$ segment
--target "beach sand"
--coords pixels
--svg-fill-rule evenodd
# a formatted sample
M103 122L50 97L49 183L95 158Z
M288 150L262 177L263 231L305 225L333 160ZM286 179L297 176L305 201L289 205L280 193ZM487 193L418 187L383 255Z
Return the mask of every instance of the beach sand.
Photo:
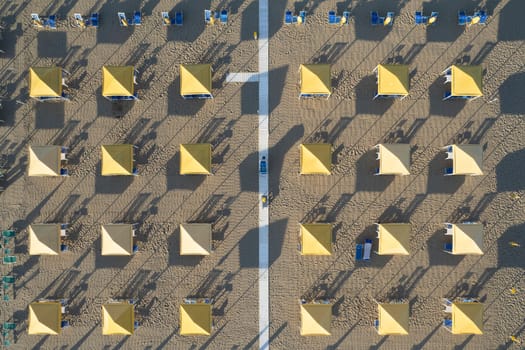
M525 35L519 16L525 9L521 0L483 1L367 1L337 2L333 1L270 2L270 191L270 345L272 349L492 349L520 348L510 342L510 335L525 339L525 298L523 221L525 184L522 173L525 156L525 105L519 95L525 83L523 62ZM225 83L228 72L256 72L258 1L147 1L12 1L0 3L4 31L0 57L0 95L4 96L0 130L3 166L8 168L0 203L0 223L16 229L15 299L1 305L1 321L17 321L14 349L258 349L258 283L257 84ZM394 257L374 255L369 263L355 263L355 244L375 236L374 222L411 222L413 228L409 256ZM480 336L452 335L440 326L444 316L441 297L476 296L484 303L484 334ZM72 73L69 82L70 103L37 103L29 100L27 78L28 67L58 65ZM27 306L39 298L68 298L70 327L57 336L31 336L27 334ZM468 103L441 100L444 91L442 71L454 64L482 64L484 96ZM478 221L485 224L484 255L459 257L442 253L443 222ZM139 101L115 106L101 96L102 65L134 65L138 71ZM69 251L59 256L28 256L27 225L43 222L70 222ZM60 144L70 147L69 178L27 177L28 145ZM179 335L179 304L188 296L213 298L214 331L210 337L184 337ZM454 143L476 143L484 146L484 176L445 178L443 146ZM138 222L139 252L131 258L103 257L100 253L100 225L115 222ZM101 336L101 305L111 299L137 299L136 314L141 324L133 336ZM374 66L389 62L409 64L411 93L403 100L372 100L375 89ZM332 334L324 337L300 337L299 298L322 298L334 300ZM411 147L411 175L400 177L376 177L371 174L376 165L371 147L379 143L409 143ZM376 300L407 299L410 304L410 336L378 336L372 325L377 316ZM137 146L138 177L100 177L100 145L129 142ZM214 100L183 100L179 93L179 67L180 63L212 63ZM298 100L298 70L301 63L332 63L333 95L328 99ZM332 222L334 226L334 254L329 257L302 257L298 250L299 222ZM179 256L179 224L185 222L213 222L213 253L205 258ZM315 142L332 143L335 164L331 176L299 176L299 144ZM206 142L213 144L213 176L179 176L179 144ZM490 16L487 25L464 28L456 25L458 9L470 12L482 5ZM61 21L56 31L33 29L28 18L33 11L43 16L56 13ZM72 28L69 19L75 13L100 12L100 28ZM204 27L203 9L229 8L229 24ZM396 12L395 24L390 28L373 28L368 24L371 10ZM119 28L116 11L132 12L140 8L144 17L142 27ZM439 11L439 23L429 28L413 26L412 14L418 10ZM328 26L326 12L351 7L352 19L349 26ZM161 25L160 11L184 10L184 27L165 27ZM284 9L309 11L304 26L282 26ZM8 266L2 265L2 274L12 273ZM511 248L511 241L522 244Z

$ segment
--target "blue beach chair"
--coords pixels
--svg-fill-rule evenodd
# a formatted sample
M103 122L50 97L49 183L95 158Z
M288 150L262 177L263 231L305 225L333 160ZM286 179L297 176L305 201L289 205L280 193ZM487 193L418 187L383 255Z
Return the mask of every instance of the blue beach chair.
M486 24L486 21L488 17L485 11L481 10L480 11L476 11L473 16L473 18L475 17L479 17L479 21L476 23L481 24Z
M427 17L422 15L422 12L418 11L416 11L415 14L415 21L416 25L427 24Z
M384 21L384 19L383 17L379 17L378 13L375 11L373 11L369 14L371 14L370 23L374 26L379 25L383 25Z
M446 252L451 253L452 251L452 247L453 247L452 243L445 243L443 249Z
M220 13L220 23L225 24L227 23L228 19L228 11L224 9Z
M98 28L99 24L99 14L97 13L92 13L89 20L88 25L94 27L94 28Z
M356 258L355 256L356 261L360 261L363 260L363 253L364 249L363 244L356 244Z
M287 24L292 24L293 20L293 16L291 11L290 10L286 10L284 19L284 23Z
M337 17L335 11L329 11L328 14L328 24L337 24Z
M464 11L459 11L458 14L458 25L466 25L470 23L470 22Z
M129 26L129 22L124 12L118 12L117 14L119 19L119 23L121 27L127 27Z
M181 11L179 11L175 13L174 24L178 26L182 26L183 24L183 12Z
M136 26L140 26L142 24L142 20L141 13L140 11L135 11L134 13L133 20L132 24Z
M453 168L451 167L447 168L445 168L444 171L444 175L452 175L453 173Z

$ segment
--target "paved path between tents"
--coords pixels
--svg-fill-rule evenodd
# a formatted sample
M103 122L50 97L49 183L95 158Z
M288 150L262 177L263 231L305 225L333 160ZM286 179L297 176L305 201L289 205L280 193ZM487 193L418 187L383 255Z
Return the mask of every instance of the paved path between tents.
M259 349L269 349L269 278L268 274L269 252L269 212L268 205L262 206L261 195L267 195L269 186L268 174L259 174L259 284ZM269 91L268 74L269 66L268 61L269 57L268 46L268 0L259 0L259 31L258 35L259 93L259 115L258 119L259 123L258 133L259 145L259 158L260 160L264 155L270 164L268 154L269 132L269 106L268 95Z
M226 82L228 83L233 82L243 82L241 83L250 82L258 82L259 80L259 74L256 72L239 72L237 73L228 73L226 78Z

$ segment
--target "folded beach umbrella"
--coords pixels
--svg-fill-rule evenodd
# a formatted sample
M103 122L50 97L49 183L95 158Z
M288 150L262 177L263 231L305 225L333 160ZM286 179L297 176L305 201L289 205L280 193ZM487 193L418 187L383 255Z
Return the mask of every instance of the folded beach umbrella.
M47 146L29 146L29 159L28 176L60 176L61 154L61 146Z
M210 335L212 328L212 305L201 303L195 304L180 304L180 335Z
M451 96L463 96L478 97L483 95L482 90L482 67L478 65L476 66L460 66L453 65L451 68Z
M134 66L103 66L103 78L102 95L106 97L119 97L123 96L125 97L134 95Z
M61 97L62 93L62 68L58 67L32 67L29 71L29 93L30 97L38 98L45 97Z
M102 331L103 335L132 335L134 332L134 305L127 303L109 303L102 305Z
M107 145L101 146L102 156L102 170L101 172L103 176L124 175L133 175L133 145L129 144L122 144L120 145Z
M101 226L102 242L102 250L101 255L108 256L128 256L133 254L133 229L131 224L107 224Z
M300 96L306 97L317 96L323 96L328 97L332 94L331 79L331 64L300 64Z
M29 235L29 255L58 255L60 251L60 232L61 228L59 224L33 224L28 227Z
M211 74L212 70L210 64L180 64L180 86L181 96L185 98L212 98L211 90L212 84L212 79Z
M453 161L453 175L482 175L483 150L481 145L469 144L465 144L461 145L452 145Z
M459 302L452 304L452 328L451 330L453 334L483 334L483 304L478 302Z
M410 157L410 144L380 144L377 146L379 154L379 175L409 175Z
M380 255L409 255L409 248L411 225L408 223L384 223L382 224L378 224L378 249L377 253Z
M207 175L211 174L211 144L204 143L200 144L180 144L180 175Z
M314 336L331 335L332 304L301 304L301 325L300 334L303 336Z
M318 144L300 144L300 174L320 174L329 175L331 172L331 156L332 158L331 150L332 144L316 143Z
M211 243L212 229L211 224L203 223L185 223L180 225L180 255L210 255L211 251Z
M58 335L61 331L61 318L62 320L61 305L59 302L34 302L29 305L29 317L28 334L33 335Z
M409 323L409 303L380 303L378 306L378 316L379 324L377 330L379 335L408 335Z
M328 223L313 223L311 224L300 224L301 248L301 255L332 255L332 224Z
M453 237L452 254L457 255L464 255L468 254L473 255L483 255L483 225L480 223L465 223L463 224L453 224Z
M378 89L377 96L389 96L393 97L402 96L407 96L409 92L409 74L407 65L391 64L381 64L376 67Z

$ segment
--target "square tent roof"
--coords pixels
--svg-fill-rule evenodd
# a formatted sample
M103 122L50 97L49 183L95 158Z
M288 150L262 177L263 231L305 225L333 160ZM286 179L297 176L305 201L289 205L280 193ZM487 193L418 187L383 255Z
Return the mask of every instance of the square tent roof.
M460 66L453 65L451 68L451 96L482 96L482 67L478 65L474 66Z
M29 305L29 317L28 334L33 335L58 335L61 331L61 319L62 321L61 304L58 302L34 302Z
M134 332L134 305L127 303L109 303L102 305L102 331L103 335L132 335Z
M301 95L309 95L330 96L332 92L331 81L331 64L300 64L300 91Z
M181 96L207 96L211 97L212 81L212 70L210 64L180 64L180 90Z
M102 242L102 250L101 255L106 256L128 256L133 254L133 229L131 224L107 224L101 226Z
M390 64L381 64L376 67L377 75L378 95L390 96L391 95L397 95L406 96L409 92L409 78L408 65Z
M102 70L103 78L102 95L107 97L126 96L133 96L134 92L134 66L103 66Z
M379 144L378 146L380 158L379 161L379 174L390 175L410 175L409 167L410 168L410 144Z
M462 303L452 303L452 328L451 330L453 334L483 334L483 304L476 302L466 302Z
M212 305L201 303L195 304L180 304L180 335L210 335L212 328Z
M33 224L28 227L29 235L29 255L58 255L60 251L60 224Z
M378 224L378 255L409 255L410 236L411 226L409 223L386 223L382 224Z
M211 251L211 246L212 226L208 223L185 223L180 225L180 255L210 255Z
M61 146L56 146L49 145L45 146L29 146L29 157L28 176L60 176L61 156Z
M453 224L453 239L452 254L459 255L467 254L478 255L483 255L483 225L480 223L472 223L470 224Z
M301 255L332 255L332 224L328 223L313 223L311 224L300 224L301 248Z
M102 176L127 175L133 175L133 146L130 144L121 144L119 145L105 145L101 146L102 158L102 168L101 170Z
M331 175L332 150L331 152L332 144L316 143L318 144L300 144L300 174L318 174Z
M300 334L303 336L310 336L331 335L332 306L332 304L301 304L301 325Z
M482 175L483 150L481 145L469 144L465 144L461 145L452 145L453 159L453 174L458 175Z
M408 335L409 323L409 303L380 303L378 306L378 316L379 322L378 333L381 335Z
M211 144L205 143L199 144L180 144L180 175L207 175L211 174Z
M58 67L31 67L29 70L29 93L30 97L40 98L41 97L60 97L62 94L62 68Z

